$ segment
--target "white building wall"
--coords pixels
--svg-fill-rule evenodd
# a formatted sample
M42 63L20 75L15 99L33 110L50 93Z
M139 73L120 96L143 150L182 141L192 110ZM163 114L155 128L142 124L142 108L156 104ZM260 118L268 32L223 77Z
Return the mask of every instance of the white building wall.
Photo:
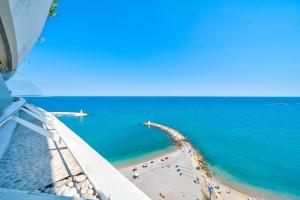
M45 23L47 19L49 11L51 4L52 0L8 0L11 8L13 21L16 35L16 39L18 56L18 66L22 62L31 50L34 45L37 41L41 34Z
M0 117L3 111L12 101L12 99L9 91L2 77L0 75Z

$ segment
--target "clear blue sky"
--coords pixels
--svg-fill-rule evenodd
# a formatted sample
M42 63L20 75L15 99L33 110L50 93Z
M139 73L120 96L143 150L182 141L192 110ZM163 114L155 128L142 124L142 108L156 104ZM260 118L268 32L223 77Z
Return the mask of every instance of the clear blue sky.
M41 89L44 95L136 95L140 96L149 95L222 96L300 96L300 1L281 0L258 1L250 0L162 0L153 0L149 1L133 0L120 1L116 0L105 1L101 0L78 1L66 0L61 0L57 11L59 16L48 20L43 35L45 43L37 44L28 58L21 66L20 72L28 78Z

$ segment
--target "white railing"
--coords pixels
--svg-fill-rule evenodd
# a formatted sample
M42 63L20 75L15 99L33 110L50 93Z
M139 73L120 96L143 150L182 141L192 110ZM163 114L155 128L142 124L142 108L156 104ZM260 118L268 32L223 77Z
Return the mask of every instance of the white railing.
M76 161L90 181L96 191L102 199L109 200L149 200L151 199L147 196L124 176L115 168L111 164L71 130L53 115L40 108L38 108L30 104L26 103L25 99L20 98L19 101L13 102L0 116L0 128L9 120L13 120L39 133L44 136L59 142L63 142L73 156ZM43 122L47 129L48 130L42 128L14 115L21 110L29 114L33 117Z
M12 102L0 115L0 128L12 117L13 117L15 113L16 113L26 104L26 100L22 98L18 98L20 99L17 101Z
M90 181L101 198L101 199L114 200L149 200L151 199L147 196L124 176L115 168L104 158L92 148L75 133L71 130L53 115L49 113L42 109L26 104L26 107L37 113L37 109L40 112L39 115L43 115L43 118L46 119L48 126L50 125L53 129L70 151L74 158Z

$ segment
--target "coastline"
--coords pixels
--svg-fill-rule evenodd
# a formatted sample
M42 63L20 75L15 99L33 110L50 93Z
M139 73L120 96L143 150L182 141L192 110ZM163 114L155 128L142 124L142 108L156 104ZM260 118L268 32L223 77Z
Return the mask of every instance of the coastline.
M234 189L235 190L250 196L255 197L255 199L275 200L293 200L298 198L287 194L283 194L266 189L247 184L248 183L241 182L230 175L226 174L223 172L218 174L214 173L213 174L213 178L215 181ZM209 168L212 169L212 167Z
M262 199L266 200L270 199L274 200L293 199L276 193L258 188L252 187L246 184L240 183L237 181L231 180L233 181L227 180L219 174L217 175L214 174L212 178L212 179L214 183L224 187L231 188L231 194L232 192L236 193L232 199L240 199L238 198L247 199ZM141 158L138 162L136 159L136 162L132 161L126 165L122 165L116 166L118 170L122 172L129 180L133 181L132 177L130 175L134 174L129 172L131 172L133 168L137 167L138 168L142 168L142 165L146 163L151 163L151 161L159 162L161 158L163 158L167 157L172 158L172 157L176 160L178 159L179 155L175 155L179 152L180 152L179 148L174 150L169 150L169 151L165 153L159 154L158 153L156 157L150 157L152 158L147 157ZM148 170L151 171L155 170L159 167L155 166L151 166ZM154 180L156 176L159 176L156 174L153 176ZM144 188L149 186L143 186L142 190L144 190ZM181 183L177 183L175 184L181 185ZM139 184L136 185L139 187ZM143 172L146 173L148 172ZM228 198L223 198L226 199Z
M154 160L174 152L178 150L177 149L176 146L170 146L166 148L158 150L135 157L123 159L122 160L112 161L111 162L115 168L116 167L118 169L127 168L125 167L130 167L139 163L142 163L147 162L151 160Z
M268 191L264 191L263 189L252 187L237 181L233 181L227 180L219 174L212 174L213 169L205 163L204 159L200 152L195 148L192 145L185 137L178 132L173 129L169 127L154 123L148 122L143 125L149 126L153 126L160 129L168 134L173 140L177 147L175 151L170 151L162 154L158 154L157 156L150 159L146 157L142 158L137 162L133 162L129 165L121 165L117 168L126 176L130 179L132 174L131 170L143 166L143 164L148 163L155 161L159 161L161 158L174 156L176 161L178 159L180 164L180 156L178 152L185 154L184 156L189 158L192 166L195 168L200 167L199 174L203 180L201 192L206 193L202 191L207 190L207 185L213 185L214 189L213 197L217 199L222 199L226 200L233 199L283 199L289 199L288 197L281 195L278 198L278 194L274 194ZM148 190L147 183L140 187L143 190ZM161 175L158 171L156 175L155 173L152 178L156 179L156 176ZM182 144L186 145L187 142L190 146L181 146ZM177 141L183 141L183 144ZM151 169L151 172L157 169ZM175 183L180 185L182 183ZM139 187L141 185L135 184ZM145 174L148 172L144 172ZM147 195L151 195L151 193Z
M285 98L280 99L274 98L265 99L261 98L230 98L226 99L216 98L196 98L192 100L188 98L180 100L164 98L156 99L162 103L158 105L152 99L141 99L137 98L125 99L116 97L112 98L95 98L87 99L90 103L83 107L86 98L63 98L37 100L32 101L53 110L79 110L82 106L86 112L93 110L94 115L83 120L71 117L61 117L64 122L88 141L92 140L102 145L93 145L97 152L102 152L101 147L109 150L104 155L109 159L115 160L139 156L146 152L150 152L157 149L166 147L173 142L166 134L157 129L144 127L141 123L152 119L176 129L186 136L203 153L215 176L214 168L229 174L233 179L225 177L220 173L221 182L231 184L235 189L245 192L244 188L235 187L243 184L266 189L281 194L286 194L293 199L299 199L297 187L299 180L299 160L296 155L297 151L291 152L291 148L295 147L294 142L287 146L298 129L298 120L288 117L298 108L293 102L299 102L300 98L292 100ZM277 112L280 109L287 118L282 119L284 124L295 124L296 126L282 127L276 118L277 115L272 115L268 112ZM119 148L113 148L122 145L123 140L110 139L119 136L123 138L135 137L137 141L131 141L129 147ZM252 126L250 127L244 126L248 123L245 119L246 115L237 118L238 110L251 113L252 117L248 119ZM266 122L276 121L273 127L268 128L265 124L254 116L266 116ZM268 106L273 102L289 102L289 109L278 106ZM275 144L277 136L271 133L275 129L286 136ZM215 114L213 109L220 104L225 105L221 113ZM104 109L112 101L116 103L116 109ZM157 109L157 117L147 116L153 112L148 112L152 109ZM124 105L133 110L133 113L122 112ZM106 133L99 137L95 137L99 129ZM159 142L146 142L150 137L155 139ZM123 113L121 120L114 121L119 118L119 110ZM74 103L74 108L65 107L63 105L73 105L69 101ZM102 123L93 123L97 121L101 122L101 119L108 119ZM261 113L262 109L267 109L267 113ZM238 120L233 122L228 119L232 118ZM249 105L253 105L253 110L249 109ZM232 111L230 116L225 113ZM65 102L61 106L58 102ZM180 105L181 100L185 106ZM168 107L168 102L173 102ZM137 105L138 109L132 109ZM135 105L137 101L141 104ZM146 113L139 110L146 110ZM109 142L104 142L103 138ZM242 159L244 154L246 159ZM250 190L251 195L254 190ZM266 151L267 153L259 154Z

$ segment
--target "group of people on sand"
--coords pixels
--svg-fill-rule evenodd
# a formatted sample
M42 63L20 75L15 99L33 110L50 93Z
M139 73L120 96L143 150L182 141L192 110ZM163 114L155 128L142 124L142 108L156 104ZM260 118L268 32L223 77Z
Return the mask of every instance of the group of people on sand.
M138 167L135 167L131 170L136 173L134 173L133 178L135 179L139 178L139 173L136 172L138 169ZM146 168L150 166L151 163L152 164L156 163L155 162L153 159L152 162L151 160L149 165L147 162L142 165L142 168ZM170 159L168 158L170 157L166 156L159 159L160 162L165 162L163 161Z

